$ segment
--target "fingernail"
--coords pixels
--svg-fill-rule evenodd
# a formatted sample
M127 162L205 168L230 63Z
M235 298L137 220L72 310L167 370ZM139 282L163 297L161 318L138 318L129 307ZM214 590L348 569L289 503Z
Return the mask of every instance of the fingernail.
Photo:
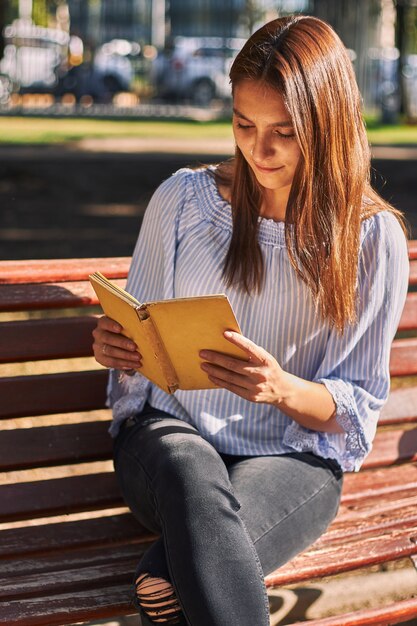
M199 356L204 359L207 359L208 358L208 354L207 352L203 350L204 351L200 351Z

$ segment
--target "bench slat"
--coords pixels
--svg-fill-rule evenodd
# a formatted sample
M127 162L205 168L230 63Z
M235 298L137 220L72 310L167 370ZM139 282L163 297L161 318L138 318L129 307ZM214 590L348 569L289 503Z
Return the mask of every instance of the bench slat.
M325 576L343 573L356 569L394 560L398 560L417 553L417 524L403 528L369 537L361 537L356 541L349 541L345 540L340 544L336 543L328 545L324 543L323 546L314 544L310 549L300 555L266 578L267 587L271 587L296 583Z
M135 612L131 602L131 587L125 584L79 591L76 595L72 593L53 595L49 597L41 597L0 603L1 620L3 624L9 626L63 626L77 622L87 622L93 619L102 619L131 614Z
M92 356L92 332L97 323L97 316L84 316L73 318L43 319L0 323L0 363L7 363L64 358Z
M3 431L0 441L0 469L6 471L75 463L109 459L112 455L112 445L111 438L108 433L109 420L94 422L85 422L55 426L10 430ZM390 465L406 460L415 460L417 456L417 428L404 430L400 429L377 433L372 451L365 461L363 467L370 468Z
M417 420L417 387L408 387L406 388L400 388L391 391L388 400L381 413L379 420L379 425L388 425L413 422Z
M84 281L80 282L62 282L42 284L20 285L9 284L0 285L0 312L53 309L57 309L90 306L98 304L98 300L90 284ZM117 279L112 282L123 288L126 283L126 279Z
M410 262L410 266L409 285L414 287L417 283L417 261L412 261Z
M92 339L91 334L96 325L97 316L76 317L51 319L43 319L0 323L0 363L61 358L68 358L92 355ZM417 340L410 339L394 341L391 353L391 371L393 376L417 372L417 358L413 357L417 344ZM403 325L403 329L417 328L417 294L413 302L412 323L410 309L406 312L406 319Z
M8 572L1 560L21 557L38 557L53 552L61 553L78 550L84 547L96 547L111 546L111 548L136 541L140 538L145 541L151 539L151 534L142 527L132 514L128 513L62 523L60 522L43 525L2 530L0 548L0 575L4 577ZM13 561L11 572L16 572L27 569L26 561Z
M391 350L390 361L390 370L391 376L408 376L417 374L417 338L410 339L398 339L393 342Z
M408 248L409 259L417 259L417 240L413 239L415 240L410 240L407 242Z
M38 594L61 593L72 587L80 589L97 586L92 570L99 576L98 569L103 568L107 582L101 581L105 584L120 582L121 578L127 583L132 582L132 575L143 551L156 537L148 536L139 536L135 542L120 546L85 549L74 552L60 554L57 550L52 556L27 558L25 570L23 562L17 569L13 570L14 560L0 562L0 600L11 599L15 597L28 597ZM108 576L112 569L114 574L113 582ZM123 563L123 570L119 567ZM67 584L61 585L64 580Z
M417 284L417 261L412 259L414 259L417 257L410 257L410 268L409 285L413 285Z
M0 407L0 418L11 418L99 409L104 408L106 399L107 370L101 370L45 375L8 377L0 379L0 396L2 400ZM414 421L416 411L413 405L415 390L402 390L398 395L398 404L395 398L395 392L383 414L387 416L385 421L394 423L400 421L400 416L404 415L405 421Z
M395 493L397 498L405 497L404 494L417 492L417 464L413 463L406 464L356 473L349 473L345 475L341 503L346 506L353 506L363 499L370 502L374 499L385 497L387 493Z
M400 461L412 461L417 460L417 428L409 430L391 430L377 433L374 442L372 451L365 460L362 467L367 468L386 466L393 464Z
M106 369L99 370L54 374L0 378L0 418L10 418L92 410L104 408L106 399L106 388L108 375Z
M109 421L103 421L66 424L57 426L39 427L3 431L0 440L0 470L7 471L57 465L103 460L111 458L112 454L112 441L108 433Z
M401 331L413 330L417 328L417 292L411 292L407 294L405 305L400 319L398 330ZM416 282L417 285L417 279Z
M63 478L25 483L7 484L0 486L0 522L8 522L78 512L111 508L123 505L114 472L102 472L104 473L93 475L70 476Z
M379 608L361 610L333 617L312 620L288 624L288 626L378 626L402 623L411 619L417 616L417 598L413 598L408 600L401 600L392 604Z
M123 506L123 503L114 472L68 477L35 482L0 485L0 522L6 522L93 510ZM406 495L417 488L417 465L411 464L356 474L346 474L341 503L353 505L363 498L369 499L385 497L389 492Z
M379 503L374 501L370 506L362 500L362 506L357 506L353 508L342 506L336 519L326 533L322 536L320 545L343 542L347 540L352 540L387 532L394 529L417 526L417 496L409 493L409 497L399 500L388 497L381 499Z
M41 283L84 280L88 279L89 274L99 271L107 277L111 279L118 278L125 278L129 269L131 257L110 257L106 258L64 259L57 260L3 261L0 264L0 284L35 283Z

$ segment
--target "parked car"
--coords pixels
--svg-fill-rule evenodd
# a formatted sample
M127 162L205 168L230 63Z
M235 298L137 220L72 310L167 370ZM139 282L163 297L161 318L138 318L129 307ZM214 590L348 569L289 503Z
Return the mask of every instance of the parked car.
M54 96L61 97L67 94L72 94L77 101L88 95L95 103L110 103L114 95L123 91L130 91L134 74L132 64L132 58L140 54L140 45L126 40L115 39L102 45L96 50L92 62L85 61L61 73L54 91Z
M10 83L14 89L22 93L27 92L45 93L51 91L56 83L59 70L66 58L69 40L68 34L57 29L41 27L17 18L13 23L6 26L4 30L5 47L3 56L0 61L0 72Z
M172 98L179 100L188 100L199 106L208 106L215 99L219 98L223 100L231 97L228 74L233 60L243 45L245 40L236 38L218 38L176 37L172 44L157 56L153 64L151 78L157 97Z

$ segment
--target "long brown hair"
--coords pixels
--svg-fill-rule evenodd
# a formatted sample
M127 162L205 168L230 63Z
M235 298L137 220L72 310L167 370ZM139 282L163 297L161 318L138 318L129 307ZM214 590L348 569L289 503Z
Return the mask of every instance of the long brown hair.
M361 100L350 58L341 40L329 25L316 18L305 16L282 17L266 24L251 36L235 59L230 72L232 90L243 80L263 81L282 95L292 120L301 155L292 185L286 212L285 233L289 256L294 269L309 287L323 317L342 333L346 324L356 321L356 293L361 221L382 210L390 210L402 223L402 214L382 199L372 188L370 182L370 152L361 111ZM234 225L230 246L225 260L224 275L228 285L237 284L249 293L260 289L263 282L264 268L261 250L257 239L262 190L240 150L236 148L234 162L218 167L217 183L229 185Z

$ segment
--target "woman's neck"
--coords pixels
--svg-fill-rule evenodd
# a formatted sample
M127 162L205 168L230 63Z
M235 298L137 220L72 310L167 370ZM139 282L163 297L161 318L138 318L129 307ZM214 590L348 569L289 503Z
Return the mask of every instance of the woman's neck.
M285 221L286 210L290 189L284 188L286 189L279 190L279 193L275 190L264 189L263 198L260 210L260 215L267 219L272 219L275 221ZM226 201L230 203L231 201L231 190L230 186L219 183L217 185L220 196Z
M260 210L260 214L262 217L276 221L285 221L287 203L290 191L290 187L277 190L264 189L263 193L263 197Z

